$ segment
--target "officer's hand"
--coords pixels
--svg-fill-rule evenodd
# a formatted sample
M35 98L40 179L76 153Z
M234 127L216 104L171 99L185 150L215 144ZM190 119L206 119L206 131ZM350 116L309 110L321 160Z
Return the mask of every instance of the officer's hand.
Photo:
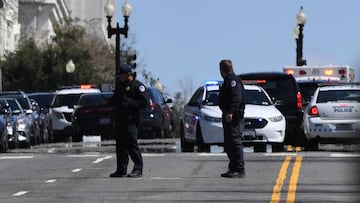
M227 115L226 113L225 120L227 122L232 122L232 117L233 115L229 113Z

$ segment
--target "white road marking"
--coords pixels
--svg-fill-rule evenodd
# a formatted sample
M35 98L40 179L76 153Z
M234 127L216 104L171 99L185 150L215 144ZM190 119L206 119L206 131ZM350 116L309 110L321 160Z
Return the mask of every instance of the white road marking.
M0 159L27 159L34 158L34 156L1 156Z
M19 191L21 192L14 193L13 196L21 196L29 192L27 191Z
M157 180L176 180L181 179L183 178L177 177L173 177L169 178L163 177L152 177L154 178L150 178L148 179Z
M296 156L300 154L294 153L265 153L266 156Z
M226 156L226 154L224 153L198 153L199 156Z
M50 179L46 181L44 182L46 183L52 183L56 181L56 179Z
M77 158L92 157L98 157L101 155L97 154L83 154L81 155L67 155L67 157L72 158Z
M76 168L78 169L73 169L72 172L77 173L75 172L79 172L83 169L80 168Z
M340 158L343 157L343 158L350 157L360 157L360 154L358 153L333 153L329 155L332 157Z
M143 153L142 156L150 157L154 157L165 156L165 154L155 154Z
M56 148L55 150L55 148L50 148L49 150L48 148L48 153L55 153Z
M96 164L101 162L107 159L109 159L113 157L111 156L107 156L105 157L96 159L96 160L92 162L92 163Z

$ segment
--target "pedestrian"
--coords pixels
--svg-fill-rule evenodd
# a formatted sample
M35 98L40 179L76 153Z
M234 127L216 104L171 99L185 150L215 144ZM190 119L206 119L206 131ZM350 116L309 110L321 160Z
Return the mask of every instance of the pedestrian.
M123 65L119 70L116 76L116 85L112 101L115 106L116 133L115 137L116 143L116 152L117 168L115 172L109 175L112 177L141 177L143 170L143 162L141 152L137 140L139 117L140 111L148 105L150 100L150 95L145 85L135 78L136 73L132 71L131 67L127 65ZM129 161L129 155L134 164L133 171L127 175L127 169Z
M245 108L244 99L244 88L241 79L235 75L233 68L232 61L230 60L221 60L219 65L221 75L224 81L220 88L219 97L219 106L222 112L222 120L224 136L224 149L229 159L228 169L230 169L225 173L221 174L221 177L232 178L241 178L245 176L245 168L243 152L243 147L241 139L242 134L244 127L244 112Z

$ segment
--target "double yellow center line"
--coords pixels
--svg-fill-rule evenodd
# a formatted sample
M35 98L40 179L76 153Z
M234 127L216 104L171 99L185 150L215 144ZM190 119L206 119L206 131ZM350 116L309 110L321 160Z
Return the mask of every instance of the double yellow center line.
M284 184L285 178L286 180L286 176L292 157L293 156L286 156L284 161L281 167L277 178L274 186L271 198L270 203L276 203L280 202L281 196L281 190ZM297 186L300 170L302 160L302 156L296 156L295 162L293 166L292 173L290 177L289 185L288 190L287 196L286 203L291 203L295 202L295 198Z

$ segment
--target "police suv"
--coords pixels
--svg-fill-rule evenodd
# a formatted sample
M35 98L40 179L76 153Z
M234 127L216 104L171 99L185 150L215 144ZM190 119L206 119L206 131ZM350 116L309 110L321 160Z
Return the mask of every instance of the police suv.
M304 116L304 130L307 140L306 148L309 150L318 150L319 143L336 143L350 141L350 142L359 141L360 137L360 84L348 84L346 85L342 85L326 86L317 88L309 104L305 109Z
M222 82L214 81L210 81L197 89L189 101L184 107L180 120L180 125L181 147L182 152L193 152L195 144L200 152L206 152L210 151L210 145L222 145L224 141L222 123L222 113L219 107L219 87ZM273 144L273 150L282 150L285 133L286 123L285 118L275 106L269 96L264 89L259 86L253 85L244 85L245 91L245 129L242 136L242 141L245 146L249 145L254 146L254 151L265 151L267 142Z
M65 87L56 91L55 93L49 109L50 119L50 136L52 136L55 141L64 140L71 140L74 133L72 126L72 114L77 103L81 95L85 93L99 93L100 91L99 89L94 87L90 85L82 85L78 86Z

